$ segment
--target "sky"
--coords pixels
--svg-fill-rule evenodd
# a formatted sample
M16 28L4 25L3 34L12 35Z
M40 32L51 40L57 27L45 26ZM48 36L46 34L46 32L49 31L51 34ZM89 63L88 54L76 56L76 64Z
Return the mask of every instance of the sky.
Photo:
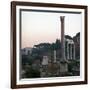
M26 11L22 11L21 16L22 16L21 29L21 48L28 47L33 47L33 45L36 45L40 43L53 43L57 40L55 39L60 39L61 37L61 25L60 16L65 16L64 23L65 21L65 35L70 35L72 37L76 35L76 33L81 32L81 26L82 28L81 23L82 19L80 18L82 18L81 14L76 14L60 13L52 13L38 12Z

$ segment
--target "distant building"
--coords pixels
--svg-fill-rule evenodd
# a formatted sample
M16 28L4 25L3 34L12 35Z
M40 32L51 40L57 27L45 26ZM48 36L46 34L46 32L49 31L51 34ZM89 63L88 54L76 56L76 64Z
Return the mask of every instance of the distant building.
M32 52L32 48L28 47L21 49L22 56L23 55L30 55Z

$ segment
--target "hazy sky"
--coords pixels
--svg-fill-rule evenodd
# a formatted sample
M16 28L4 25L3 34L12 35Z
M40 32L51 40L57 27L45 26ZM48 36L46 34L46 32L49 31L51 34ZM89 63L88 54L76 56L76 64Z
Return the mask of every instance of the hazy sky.
M22 24L21 22L22 28L22 35L21 39L22 37L21 46L22 48L27 47L34 47L32 46L37 44L46 42L47 44L47 42L51 43L56 41L56 39L60 39L61 35L60 36L61 32L61 27L60 16L65 16L65 35L69 35L73 37L74 35L75 37L76 33L81 31L81 26L82 28L81 23L81 14L74 14L58 13L52 13L38 12L22 11Z

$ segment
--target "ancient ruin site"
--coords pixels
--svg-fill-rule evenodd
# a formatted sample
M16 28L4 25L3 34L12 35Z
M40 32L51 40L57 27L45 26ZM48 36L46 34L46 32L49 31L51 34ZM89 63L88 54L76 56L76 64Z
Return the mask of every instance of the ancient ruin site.
M36 45L35 45L32 47L26 47L21 49L21 72L20 74L21 78L41 78L52 77L56 77L73 76L79 76L80 74L80 32L77 32L75 36L71 37L70 35L65 35L65 16L60 16L60 22L59 22L61 26L59 32L60 30L61 35L61 39L56 39L56 42L52 43L46 42L40 43Z

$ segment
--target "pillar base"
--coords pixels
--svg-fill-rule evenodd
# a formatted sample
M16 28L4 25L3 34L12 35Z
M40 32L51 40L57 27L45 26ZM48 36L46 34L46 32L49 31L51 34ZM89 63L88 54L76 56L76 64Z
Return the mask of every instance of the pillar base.
M61 60L60 63L60 76L64 75L65 76L68 71L68 60Z

